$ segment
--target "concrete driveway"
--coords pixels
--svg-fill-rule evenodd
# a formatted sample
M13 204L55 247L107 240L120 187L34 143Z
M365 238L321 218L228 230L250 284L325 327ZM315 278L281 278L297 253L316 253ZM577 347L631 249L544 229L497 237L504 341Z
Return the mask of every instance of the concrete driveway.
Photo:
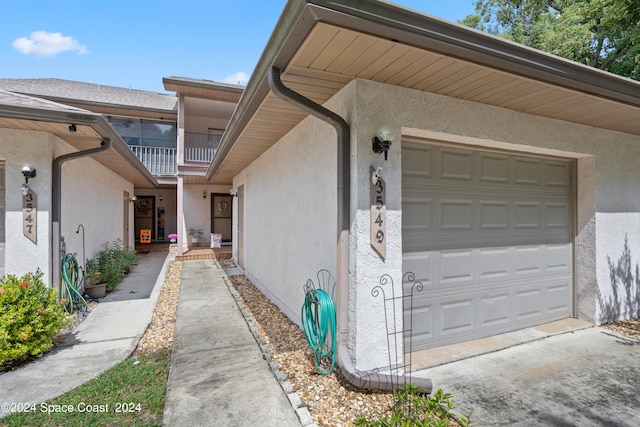
M453 394L458 413L473 412L472 418L477 426L507 425L530 426L637 426L640 419L640 343L598 327L592 327L543 339L492 353L432 368L422 372L433 380L434 387Z

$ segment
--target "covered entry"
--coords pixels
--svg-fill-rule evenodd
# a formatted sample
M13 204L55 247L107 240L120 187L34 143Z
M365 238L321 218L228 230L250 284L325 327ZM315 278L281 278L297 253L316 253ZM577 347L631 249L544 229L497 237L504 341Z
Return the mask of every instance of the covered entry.
M402 174L403 272L412 271L424 286L423 291L414 294L412 323L414 351L502 333L568 317L572 315L573 275L572 221L572 163L563 159L534 157L526 155L441 144L434 141L404 140L402 147ZM405 292L409 292L411 284L406 283Z

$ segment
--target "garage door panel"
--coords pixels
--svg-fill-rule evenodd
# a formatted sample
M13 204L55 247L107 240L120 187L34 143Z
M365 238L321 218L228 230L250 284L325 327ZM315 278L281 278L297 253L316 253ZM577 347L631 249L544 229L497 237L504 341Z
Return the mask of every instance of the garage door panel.
M472 153L468 151L445 149L444 148L440 150L440 163L436 165L436 171L440 165L440 172L439 176L441 180L471 181L473 178L473 160Z
M509 179L509 168L508 157L501 155L485 153L480 154L479 163L480 168L479 173L480 174L479 178L481 182L488 182L493 184L498 183L508 183Z
M571 314L573 255L571 225L571 169L570 162L426 144L412 143L403 147L403 271L413 271L425 289L414 296L413 324L414 328L414 348L432 347L492 335L567 317ZM406 283L404 292L409 292L412 284Z
M504 279L508 278L509 272L509 257L508 248L488 248L488 249L479 249L479 269L480 267L479 276L479 281L487 281L491 280Z
M511 312L510 295L509 291L503 291L503 292L491 295L487 294L481 295L480 300L480 320L481 328L490 329L504 327L509 327L512 317Z
M441 253L435 259L439 261L440 267L440 272L439 283L444 287L450 286L460 283L472 283L474 278L473 265L473 253L466 251L460 251L458 252Z

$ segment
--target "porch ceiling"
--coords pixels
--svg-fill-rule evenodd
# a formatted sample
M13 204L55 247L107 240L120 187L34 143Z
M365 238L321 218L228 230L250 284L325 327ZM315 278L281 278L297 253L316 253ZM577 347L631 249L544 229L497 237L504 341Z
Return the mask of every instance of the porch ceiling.
M486 35L427 16L402 10L410 18L427 22L413 34L387 28L376 22L363 24L362 19L340 17L332 20L324 17L315 22L284 61L281 55L272 62L280 67L282 80L288 87L322 105L353 79L363 79L495 106L540 116L611 130L640 135L640 84L627 96L618 88L633 86L635 82L592 69L496 38L489 39L490 48L478 47L487 51L506 46L507 54L484 53L480 54L471 50L469 40L464 40L466 51L458 45L451 49L454 54L444 53L443 42L435 36L436 30L427 26L432 23L453 33L465 35L480 46ZM297 109L264 90L266 76L252 76L261 80L254 92L264 95L250 115L244 110L245 119L240 119L235 135L231 135L220 159L215 159L208 173L212 182L231 182L232 178L305 118L307 114ZM588 81L601 78L604 84L613 81L615 89L599 88L591 89ZM571 79L585 75L585 79L574 84ZM516 53L522 52L522 58L509 58ZM350 29L346 23L357 21ZM239 110L245 108L241 99ZM615 95L608 98L607 90Z
M71 145L79 151L99 147L104 138L97 131L93 126L86 125L76 124L76 132L69 132L69 125L72 121L66 123L54 122L43 120L33 120L4 117L0 116L0 128L34 131L48 132L58 137ZM131 166L131 156L124 155L116 149L111 149L104 152L91 156L95 160L101 164L127 180L133 183L135 187L146 188L151 188L155 187L155 182L150 181L149 178L139 167L145 168L140 164L138 168Z

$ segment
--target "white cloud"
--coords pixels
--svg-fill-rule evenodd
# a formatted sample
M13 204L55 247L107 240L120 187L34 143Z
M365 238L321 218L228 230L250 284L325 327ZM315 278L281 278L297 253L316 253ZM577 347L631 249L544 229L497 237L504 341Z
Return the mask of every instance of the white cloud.
M227 76L223 81L223 83L239 85L244 85L248 82L249 78L249 77L246 73L242 72L237 72L237 73Z
M62 52L71 51L76 51L80 54L88 54L89 52L85 46L80 44L77 40L71 37L64 36L60 33L52 33L44 31L37 31L30 34L30 37L21 37L13 42L12 46L21 53L26 54L34 54L38 56L54 56Z

